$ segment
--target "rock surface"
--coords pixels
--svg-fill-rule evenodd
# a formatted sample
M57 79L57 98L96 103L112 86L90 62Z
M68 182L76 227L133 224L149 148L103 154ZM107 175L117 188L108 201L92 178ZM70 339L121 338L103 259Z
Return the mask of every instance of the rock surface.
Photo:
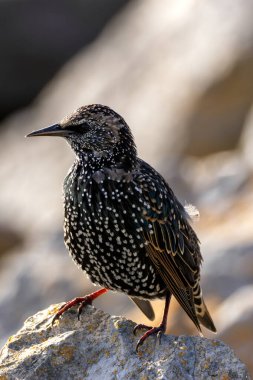
M244 364L237 359L231 349L219 340L210 340L198 337L174 336L163 336L161 345L156 344L155 338L150 338L142 347L138 356L135 352L135 347L137 339L132 332L134 323L121 317L111 316L90 306L83 312L81 321L78 321L73 310L67 312L57 325L52 328L51 324L52 316L58 305L52 305L48 309L41 311L27 319L23 328L10 338L2 350L0 360L0 378L8 380L15 379L73 379L169 379L249 379L249 375Z

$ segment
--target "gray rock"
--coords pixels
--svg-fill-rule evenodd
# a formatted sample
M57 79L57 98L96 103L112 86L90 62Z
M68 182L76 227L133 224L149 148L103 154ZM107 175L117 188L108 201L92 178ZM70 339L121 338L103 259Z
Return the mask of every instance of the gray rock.
M109 20L122 6L126 4L127 0L110 0L105 3L103 0L83 1L56 0L52 1L48 0L22 0L24 1L14 0L10 1L0 1L0 23L1 27L0 42L0 51L4 52L0 61L0 119L14 109L28 104L51 77L72 55L96 38Z
M237 197L239 198L246 187L251 174L251 170L242 154L236 150L211 154L203 158L192 157L184 160L181 166L181 175L192 189L198 200L198 207L205 209L211 214L219 216L231 208Z
M252 64L253 26L250 18L253 8L253 3L249 0L243 0L243 4L226 0L222 0L217 4L210 0L202 2L182 3L175 1L160 3L153 0L143 0L136 2L132 2L104 31L91 47L67 64L41 98L41 107L55 115L62 116L62 109L71 111L78 105L89 102L100 102L108 104L125 116L132 127L138 143L139 152L170 176L181 154L202 155L237 147L244 123L252 102L253 90L251 84L253 76Z
M217 244L215 248L211 247L205 250L206 255L203 270L203 287L208 294L214 294L222 300L232 295L239 288L253 283L253 259L252 255L253 247L253 243L238 244L228 245L224 247L214 239L212 240ZM219 249L216 249L218 245Z
M253 159L252 155L253 145L253 106L252 106L246 120L240 143L243 156L249 168L253 171Z
M121 317L111 316L90 306L84 311L81 321L77 321L75 310L68 311L56 326L51 327L51 318L58 305L53 305L47 309L37 313L26 320L24 327L8 340L1 353L0 378L9 380L34 379L101 379L189 379L249 379L249 375L245 366L235 356L231 349L219 340L210 340L198 337L174 336L163 336L161 345L156 344L155 338L149 338L142 347L138 356L135 352L135 347L137 339L132 332L134 323Z
M217 329L219 333L218 337L231 346L235 351L236 355L247 364L248 369L252 375L253 371L253 362L252 358L253 342L253 285L249 285L238 289L237 293L236 291L222 303L214 317L215 319Z
M50 303L55 303L59 300L71 299L75 296L84 294L90 291L86 278L72 263L63 245L63 238L61 234L59 243L48 235L46 240L36 238L36 249L33 242L26 243L22 249L18 249L7 255L1 260L0 273L0 346L3 345L7 338L21 327L25 318L39 310L46 307Z
M235 147L243 127L243 123L252 102L253 50L252 1L246 0L242 3L223 0L217 4L211 1L187 3L165 2L161 5L153 0L144 0L131 3L103 32L95 42L69 62L41 94L37 102L27 109L4 121L0 144L0 159L3 164L0 170L1 192L0 196L1 220L3 216L8 223L34 229L34 225L44 229L61 223L62 209L59 201L61 182L71 162L71 152L61 141L39 141L25 142L23 136L32 130L55 122L80 105L95 102L107 103L125 117L133 131L140 155L157 168L167 177L178 177L178 164L186 154L200 155ZM180 185L176 192L185 191L185 187ZM183 199L192 200L188 194ZM43 217L37 217L43 210Z
M252 5L251 0L243 0L243 4L227 0L198 2L165 2L161 4L153 0L143 0L130 3L128 8L103 31L97 40L65 67L31 107L18 113L4 122L0 140L0 180L1 184L0 201L0 221L4 225L10 225L29 239L33 236L34 246L21 258L21 252L16 252L16 257L6 259L0 270L0 317L1 337L18 328L17 323L24 319L23 311L32 313L48 304L73 295L86 294L85 284L81 293L75 288L82 285L82 279L77 279L75 269L63 249L44 250L39 247L41 241L62 228L62 218L61 185L73 158L67 145L56 139L43 139L36 141L27 141L22 137L29 132L55 122L79 105L94 102L107 103L124 116L133 130L140 155L167 176L178 177L178 164L189 154L199 155L235 147L242 130L245 116L252 101L252 44L253 40ZM211 211L219 209L214 226L206 222L205 231L199 235L205 260L202 282L207 284L206 289L224 299L238 286L252 283L252 256L251 252L253 203L251 188L245 189L248 173L244 163L250 158L251 148L248 144L242 159L230 160L219 154L219 162L210 169L210 159L205 168L208 174L209 199L213 199ZM189 186L198 178L202 178L202 171L189 170ZM207 191L201 182L197 183L194 193L198 195ZM188 192L181 200L194 201ZM232 209L232 205L238 197L241 203ZM201 227L206 219L201 209ZM179 193L174 180L170 184ZM49 299L42 301L41 293ZM210 256L210 272L207 265ZM220 200L219 207L214 203ZM231 251L230 246L237 246Z
M75 297L84 295L94 291L94 287L83 272L76 267L67 253L63 243L63 234L59 232L58 236L47 235L47 239L43 239L35 238L35 242L27 242L23 249L18 249L1 260L0 273L0 347L4 344L7 338L21 327L25 318L39 310L44 308L49 304L59 302L59 300L69 300ZM96 301L96 305L107 311L113 310L114 313L126 315L128 310L137 309L130 301L127 296L122 294L109 292L109 294Z
M6 252L18 247L22 246L23 240L22 235L21 235L16 231L14 229L7 225L1 225L1 222L0 225L0 259L3 254L4 256Z

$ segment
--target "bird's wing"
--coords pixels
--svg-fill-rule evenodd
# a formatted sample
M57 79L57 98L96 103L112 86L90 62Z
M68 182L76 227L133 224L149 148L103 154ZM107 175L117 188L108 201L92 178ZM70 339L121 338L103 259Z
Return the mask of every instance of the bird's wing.
M148 254L169 290L175 297L199 330L201 330L196 313L196 296L200 296L199 277L200 266L202 258L200 252L198 239L187 220L186 212L162 177L147 165L143 173L138 179L139 185L142 190L143 204L143 220L142 227L146 243L146 249Z

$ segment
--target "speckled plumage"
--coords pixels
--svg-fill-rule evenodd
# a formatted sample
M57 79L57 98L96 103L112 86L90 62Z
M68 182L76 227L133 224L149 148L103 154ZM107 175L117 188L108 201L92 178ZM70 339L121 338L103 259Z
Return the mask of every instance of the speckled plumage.
M122 117L108 107L99 105L90 105L79 109L54 127L54 135L63 135L67 140L76 154L76 159L64 182L64 207L65 211L64 230L65 243L73 259L80 268L87 273L92 282L108 289L119 291L134 297L148 299L168 297L173 294L200 331L200 323L215 332L215 328L203 300L199 283L200 279L200 265L202 260L198 239L190 224L190 215L177 199L165 180L149 165L137 157L136 149L130 129ZM32 135L45 135L49 129L45 129L31 134Z
M75 163L65 181L64 187L65 209L65 242L73 259L89 276L91 281L109 289L121 291L131 296L140 296L144 298L152 298L164 296L166 287L161 278L157 274L153 264L148 255L143 231L151 229L150 223L141 215L142 209L147 208L148 204L140 195L149 168L144 162L139 162L139 168L127 179L127 173L107 170L98 168L91 170L89 164L80 160Z

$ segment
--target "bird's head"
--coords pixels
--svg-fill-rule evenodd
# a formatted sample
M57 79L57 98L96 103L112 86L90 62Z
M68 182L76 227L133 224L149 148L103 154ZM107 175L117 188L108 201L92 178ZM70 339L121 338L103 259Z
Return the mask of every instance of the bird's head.
M33 132L27 135L27 137L44 136L60 136L66 138L78 157L92 156L106 160L114 160L122 162L127 161L133 156L133 160L136 156L136 149L130 129L122 117L110 108L102 105L95 104L78 108L77 110L65 118L57 124Z

